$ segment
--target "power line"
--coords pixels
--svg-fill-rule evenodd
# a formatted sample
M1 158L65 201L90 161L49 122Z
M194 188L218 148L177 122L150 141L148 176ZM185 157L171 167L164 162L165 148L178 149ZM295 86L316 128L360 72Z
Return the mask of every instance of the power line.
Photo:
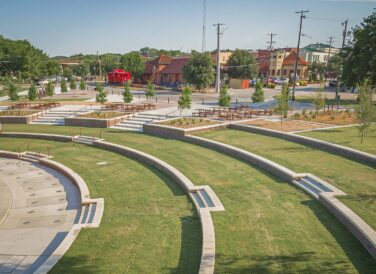
M301 10L294 13L299 14L300 12L300 19L299 32L297 48L295 64L294 69L293 89L292 94L292 100L295 101L295 94L296 80L297 68L299 55L300 45L301 34L302 26L302 22L305 17L306 19L305 13L309 12L309 10Z

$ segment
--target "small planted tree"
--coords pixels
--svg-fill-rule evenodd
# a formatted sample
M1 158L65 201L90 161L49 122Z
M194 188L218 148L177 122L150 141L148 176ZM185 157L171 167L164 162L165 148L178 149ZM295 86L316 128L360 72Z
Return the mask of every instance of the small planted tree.
M146 96L149 97L154 97L155 95L155 87L151 80L150 79L147 83Z
M129 81L126 81L124 90L123 95L123 99L125 103L131 103L133 99L133 94L131 93Z
M65 79L62 79L60 86L61 86L61 92L67 92L68 90L67 85Z
M96 102L99 103L104 104L107 100L107 96L106 92L105 92L103 87L101 85L97 84L96 87L97 94L96 97Z
M262 81L257 81L255 87L255 91L251 98L252 98L252 101L256 103L260 102L264 102L264 93L263 88Z
M9 98L11 101L15 101L19 100L19 95L18 95L16 86L12 83L10 83L9 86L9 90L8 94Z
M224 86L221 86L219 98L218 103L219 106L224 107L229 107L231 102L231 98L229 94L228 93L228 87L226 85L222 85Z
M357 119L359 123L358 129L360 134L361 143L363 143L363 139L367 129L371 124L371 123L376 121L376 112L372 100L374 92L375 92L367 78L363 83L358 86L359 92L359 104L357 110L356 108Z
M28 99L31 101L33 101L37 99L38 95L37 90L34 84L32 84L28 91Z
M277 104L275 110L280 116L281 126L283 122L283 118L286 118L289 108L288 102L289 98L289 87L287 83L284 83L280 94L276 96Z
M180 116L184 109L190 109L191 107L191 98L192 90L187 86L185 86L182 91L182 93L180 97L179 98L178 102L178 106L180 110Z
M54 86L52 82L48 82L46 89L46 92L48 96L53 96L54 94Z
M70 88L71 90L75 90L77 87L76 81L72 78L70 81Z
M318 111L324 107L325 107L326 103L326 100L323 88L321 87L317 89L316 92L313 102L315 109Z
M80 90L85 90L86 88L85 82L81 77L80 83L80 87L79 85Z

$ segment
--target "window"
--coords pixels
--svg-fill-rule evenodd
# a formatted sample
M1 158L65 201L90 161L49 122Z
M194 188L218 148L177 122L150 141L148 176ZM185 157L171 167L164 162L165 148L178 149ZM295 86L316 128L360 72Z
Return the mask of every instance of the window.
M287 75L287 70L285 70L287 69L283 70L283 75Z
M280 75L280 69L277 70L277 75Z
M273 68L272 73L271 75L274 76L275 74L275 70Z

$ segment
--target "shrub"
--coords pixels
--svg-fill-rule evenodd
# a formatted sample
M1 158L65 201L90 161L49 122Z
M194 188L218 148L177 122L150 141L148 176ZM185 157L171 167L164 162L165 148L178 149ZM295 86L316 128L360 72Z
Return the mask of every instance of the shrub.
M125 103L128 103L132 102L133 98L133 94L131 93L130 86L129 82L127 81L125 84L123 96L123 99Z
M29 89L28 94L28 99L31 101L33 101L37 99L38 95L37 90L34 84L33 83Z
M49 96L53 96L54 94L54 87L52 82L48 82L46 90L46 94Z
M84 78L81 78L80 85L80 90L85 90L86 87L85 82L83 79Z
M76 81L72 78L70 81L70 88L71 90L75 90L77 87Z
M103 87L98 84L96 86L96 90L98 93L96 96L96 102L99 103L103 104L104 103L107 101L107 95L103 88Z
M259 80L256 84L255 89L255 91L253 95L252 96L252 101L257 103L258 102L264 102L264 92L262 88L262 84Z
M225 86L221 86L219 99L218 101L218 105L222 107L229 107L231 102L231 98L229 94L228 93L228 87L224 85Z
M61 86L61 92L67 92L68 91L67 86L65 79L62 79L60 86Z
M155 95L155 87L151 80L148 80L147 84L146 95L148 97L154 97Z
M8 94L9 98L11 101L15 101L19 100L19 95L18 95L16 86L12 83L10 83L9 86L9 90Z
M307 114L307 110L305 109L303 109L302 112L303 115L306 115Z
M295 118L300 118L300 114L298 113L296 113L292 116Z

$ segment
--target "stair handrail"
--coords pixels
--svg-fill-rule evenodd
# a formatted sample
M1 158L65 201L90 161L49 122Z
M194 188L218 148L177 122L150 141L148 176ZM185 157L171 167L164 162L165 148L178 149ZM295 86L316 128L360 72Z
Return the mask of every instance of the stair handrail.
M83 107L75 111L68 116L66 117L70 117L75 116L76 113L81 112L79 113L83 112L83 110L87 108L89 106L93 107L92 106L92 104L88 105L86 105Z
M181 111L178 107L177 109L167 113L167 114L164 115L166 120L167 118L168 120L168 116L171 114L177 112L175 111L180 111L180 115L178 116L181 116Z

